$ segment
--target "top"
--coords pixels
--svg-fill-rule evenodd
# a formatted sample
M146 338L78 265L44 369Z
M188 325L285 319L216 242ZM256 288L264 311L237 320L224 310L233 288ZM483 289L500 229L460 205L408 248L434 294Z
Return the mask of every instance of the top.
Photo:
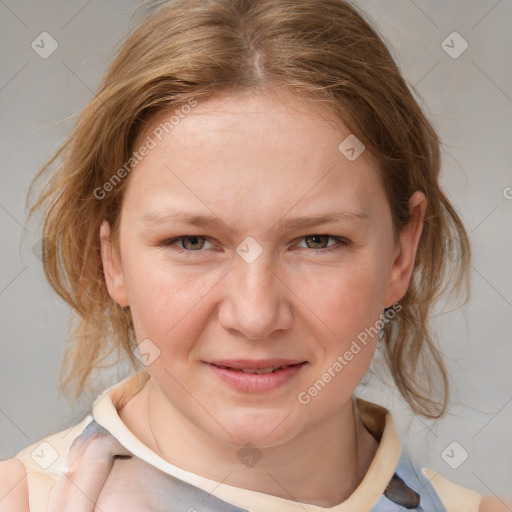
M51 435L23 449L15 456L24 463L26 469L31 512L97 511L152 512L177 511L198 512L280 512L396 512L406 510L437 512L478 512L482 496L476 492L451 482L435 471L417 466L401 447L391 414L383 407L358 398L355 402L362 422L379 443L375 456L364 478L348 499L328 509L218 482L185 470L166 461L137 438L121 419L118 412L129 400L143 388L147 380L142 371L128 377L107 389L97 397L89 414L72 427Z

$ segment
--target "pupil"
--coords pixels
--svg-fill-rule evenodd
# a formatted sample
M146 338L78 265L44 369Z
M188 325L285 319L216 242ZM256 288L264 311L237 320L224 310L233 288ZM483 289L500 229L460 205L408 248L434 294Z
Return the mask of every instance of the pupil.
M309 237L313 244L318 245L316 244L321 244L321 240L323 236L324 235L314 235Z
M184 239L189 241L189 245L197 245L198 241L198 237L196 236L188 236ZM197 248L196 246L195 248Z

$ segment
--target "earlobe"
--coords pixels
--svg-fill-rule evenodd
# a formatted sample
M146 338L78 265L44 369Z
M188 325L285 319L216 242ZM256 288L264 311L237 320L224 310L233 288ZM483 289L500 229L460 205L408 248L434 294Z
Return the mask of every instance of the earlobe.
M122 269L118 256L111 241L110 232L110 227L108 222L105 218L101 224L100 231L101 255L105 280L109 294L115 302L124 307L129 305L126 294Z
M411 197L409 202L410 216L410 220L400 233L400 237L395 257L391 269L385 303L386 308L398 301L406 294L415 265L417 251L421 237L427 205L427 200L425 194L420 191L416 191Z

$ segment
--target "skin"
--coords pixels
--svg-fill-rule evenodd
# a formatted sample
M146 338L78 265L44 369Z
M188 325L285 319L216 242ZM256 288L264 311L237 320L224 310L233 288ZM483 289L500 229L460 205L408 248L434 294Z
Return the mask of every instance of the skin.
M122 419L149 447L170 462L186 470L229 484L325 507L342 502L353 492L367 471L378 444L364 428L353 407L353 392L370 365L377 340L376 336L305 406L296 397L318 380L364 329L375 325L384 308L400 300L408 288L425 213L426 197L419 191L410 198L411 221L394 240L390 208L375 161L367 150L351 162L337 148L349 133L344 124L284 91L274 91L274 95L248 94L219 97L196 106L132 171L123 200L118 244L111 241L108 221L103 222L100 232L105 279L111 297L122 306L130 306L139 343L148 337L161 353L147 369L151 377L146 387L119 412ZM292 358L309 361L294 378L278 388L260 393L239 392L222 383L204 361L239 358L260 359L276 357ZM149 211L169 212L177 208L215 217L219 226L198 227L173 220L157 223L143 221ZM286 228L276 221L331 213L340 209L367 214L365 220L347 219L315 226ZM256 260L248 264L235 250L250 235L264 250ZM262 458L250 468L237 458L237 451L249 441L257 447ZM159 113L139 137L135 148L170 114ZM188 235L202 237L195 241L178 240L167 246L164 241ZM343 246L336 237L351 241ZM310 235L327 235L311 241Z

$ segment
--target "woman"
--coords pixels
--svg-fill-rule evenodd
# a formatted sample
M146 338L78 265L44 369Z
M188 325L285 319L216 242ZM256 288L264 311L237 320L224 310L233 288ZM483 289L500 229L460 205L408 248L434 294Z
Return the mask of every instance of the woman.
M280 1L179 0L165 3L129 35L68 140L41 171L60 158L60 164L33 208L45 210L43 260L49 282L80 316L72 347L66 355L64 385L81 395L93 370L115 349L123 349L139 371L99 395L90 414L72 428L45 438L0 465L2 480L0 510L278 510L421 510L472 511L507 510L501 501L457 485L411 461L401 447L388 410L353 395L380 345L399 391L415 412L433 419L442 416L448 402L446 369L428 330L429 313L439 294L460 291L467 280L470 253L466 230L439 185L439 141L377 33L351 4L338 0ZM462 255L458 267L448 266L444 252L446 239L459 242ZM438 398L428 384L435 379L443 384Z

